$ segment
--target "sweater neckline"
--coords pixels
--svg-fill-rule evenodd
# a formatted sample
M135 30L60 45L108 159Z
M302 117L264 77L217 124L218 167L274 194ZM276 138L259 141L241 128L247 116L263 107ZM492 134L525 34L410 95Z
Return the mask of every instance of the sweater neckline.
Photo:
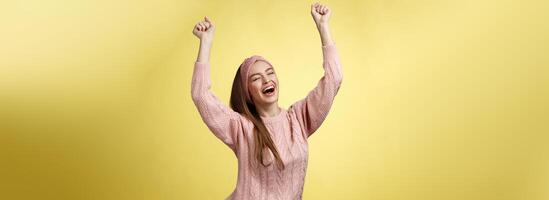
M285 115L283 114L286 113L286 110L282 108L280 108L280 112L276 115L271 117L264 117L260 116L260 117L264 123L270 123L268 124L272 123L277 122L283 119Z

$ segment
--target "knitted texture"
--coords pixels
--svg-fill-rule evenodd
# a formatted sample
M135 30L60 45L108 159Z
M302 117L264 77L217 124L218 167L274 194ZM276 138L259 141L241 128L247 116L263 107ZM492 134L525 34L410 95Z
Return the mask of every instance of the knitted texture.
M191 88L192 98L202 119L211 132L231 149L235 154L238 160L238 175L236 187L227 199L249 200L301 199L302 195L308 160L308 139L320 126L326 117L342 82L342 71L335 45L322 46L324 75L313 90L303 99L293 104L287 109L282 109L278 115L273 117L261 117L268 130L285 165L285 170L279 170L276 166L274 157L270 151L265 151L264 163L269 165L265 167L257 162L254 155L254 124L243 116L222 103L210 90L211 84L209 63L203 62L195 62Z

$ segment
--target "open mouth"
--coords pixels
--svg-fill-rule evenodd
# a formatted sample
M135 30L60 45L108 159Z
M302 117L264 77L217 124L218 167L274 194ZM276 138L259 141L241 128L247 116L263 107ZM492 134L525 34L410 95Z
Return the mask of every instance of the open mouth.
M274 95L275 89L275 87L271 85L272 86L269 86L263 89L262 93L268 96L270 96Z

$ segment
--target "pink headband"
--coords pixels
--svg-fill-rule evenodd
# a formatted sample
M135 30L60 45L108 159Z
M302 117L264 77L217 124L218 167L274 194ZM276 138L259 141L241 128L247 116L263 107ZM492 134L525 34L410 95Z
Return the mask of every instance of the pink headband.
M252 103L252 101L248 88L248 80L249 72L251 68L252 64L253 64L258 61L263 61L270 65L272 67L271 63L270 63L265 59L262 57L257 55L253 55L252 57L246 58L240 66L240 73L243 87L245 92L246 100L248 103Z

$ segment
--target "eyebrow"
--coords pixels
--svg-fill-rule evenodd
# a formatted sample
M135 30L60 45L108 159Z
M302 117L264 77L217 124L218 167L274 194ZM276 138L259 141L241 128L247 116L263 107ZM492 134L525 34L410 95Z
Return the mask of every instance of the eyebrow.
M250 78L256 75L260 75L260 73L255 73L253 74L252 74L249 76ZM265 72L270 71L268 70L273 70L274 71L273 67L270 67L266 69Z

